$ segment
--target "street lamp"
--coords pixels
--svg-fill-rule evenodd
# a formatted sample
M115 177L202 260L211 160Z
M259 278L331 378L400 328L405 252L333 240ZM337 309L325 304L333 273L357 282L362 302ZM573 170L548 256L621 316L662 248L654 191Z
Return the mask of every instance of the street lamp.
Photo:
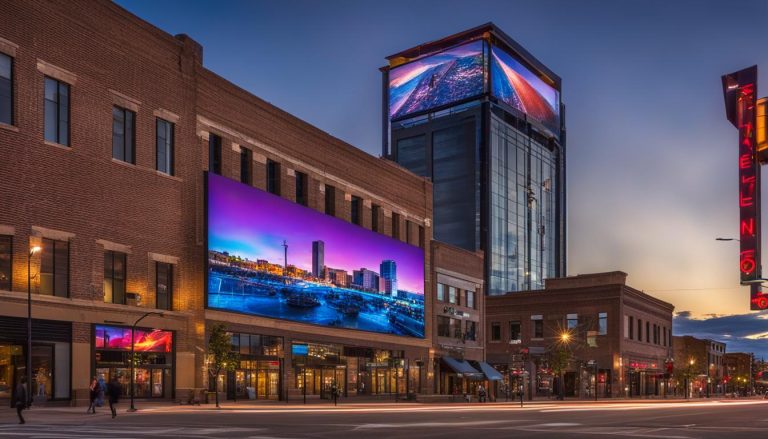
M42 247L34 246L30 248L28 260L28 307L27 330L27 357L26 361L27 377L27 406L31 405L32 399L32 391L31 393L32 385L32 309L31 302L32 304L31 295L31 260L34 254L40 251Z
M134 322L131 328L131 354L130 358L131 364L130 387L130 408L127 410L130 412L135 412L136 410L134 403L134 386L135 364L135 329L139 322L145 318L151 315L157 315L160 317L164 317L164 312L151 311L146 313Z
M560 370L559 383L559 400L564 400L564 367L567 365L562 363L568 363L563 356L559 356L558 360L561 364L558 365ZM571 339L571 333L566 330L561 332L559 336L559 340L561 344L567 346Z

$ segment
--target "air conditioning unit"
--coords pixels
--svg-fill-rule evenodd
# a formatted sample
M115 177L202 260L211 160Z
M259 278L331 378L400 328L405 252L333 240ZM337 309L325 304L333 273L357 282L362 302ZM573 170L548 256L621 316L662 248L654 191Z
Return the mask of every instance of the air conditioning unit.
M126 304L128 305L137 306L141 306L141 294L136 292L126 292Z

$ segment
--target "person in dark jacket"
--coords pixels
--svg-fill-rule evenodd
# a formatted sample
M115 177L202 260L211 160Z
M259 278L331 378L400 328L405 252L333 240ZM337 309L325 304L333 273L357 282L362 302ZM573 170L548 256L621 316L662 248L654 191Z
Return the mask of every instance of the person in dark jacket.
M96 413L95 411L96 405L96 401L98 397L99 387L98 382L96 377L94 376L89 387L89 392L90 404L87 413Z
M109 397L109 401L110 409L112 413L112 418L115 418L117 414L116 407L122 392L122 387L116 376L113 376L111 380L107 385L107 392Z
M15 405L17 410L17 414L19 418L19 424L25 424L25 419L23 418L22 411L27 407L28 401L26 383L26 377L21 377L21 379L15 390Z

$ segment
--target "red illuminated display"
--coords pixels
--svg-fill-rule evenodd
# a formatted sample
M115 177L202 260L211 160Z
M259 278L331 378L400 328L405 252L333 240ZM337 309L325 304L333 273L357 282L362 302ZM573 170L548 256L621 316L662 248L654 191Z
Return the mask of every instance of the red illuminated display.
M757 158L756 139L757 68L754 66L731 74L723 76L723 87L728 120L738 128L739 136L738 159L738 194L740 218L739 227L740 250L739 257L740 283L751 285L751 309L768 309L768 302L757 284L761 280L760 213L760 165Z
M95 328L95 349L131 350L131 328L98 325ZM157 330L146 331L146 330L136 329L134 333L136 341L134 347L135 352L172 352L173 340L173 333L169 331Z

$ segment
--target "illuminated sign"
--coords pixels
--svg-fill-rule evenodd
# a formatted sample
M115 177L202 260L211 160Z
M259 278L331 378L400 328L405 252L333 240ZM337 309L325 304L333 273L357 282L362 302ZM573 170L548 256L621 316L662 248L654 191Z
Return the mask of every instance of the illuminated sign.
M739 226L740 252L739 267L741 284L760 282L761 276L760 213L760 167L757 157L756 120L757 67L754 66L722 77L727 117L732 124L738 128L739 134L738 176L740 221ZM756 296L761 293L759 288L754 285L751 289L751 309L761 309L757 306L762 303Z
M398 119L406 116L413 115L480 95L484 90L484 52L482 40L478 40L392 68L389 73L389 115L391 119Z
M131 347L131 328L100 325L95 326L95 348L109 350L123 350L130 351ZM168 353L172 352L173 342L173 333L169 331L157 330L148 330L134 329L135 340L134 350L137 352L163 352Z
M768 163L768 98L763 98L757 99L756 122L756 143L757 147L758 161L762 164Z
M207 283L207 306L211 308L336 328L347 328L382 333L424 338L424 250L417 246L413 246L230 179L210 173L207 178L208 258Z
M558 90L546 83L537 75L527 68L510 54L494 45L491 50L491 73L492 95L508 105L538 121L553 133L559 135L560 129L560 94Z

